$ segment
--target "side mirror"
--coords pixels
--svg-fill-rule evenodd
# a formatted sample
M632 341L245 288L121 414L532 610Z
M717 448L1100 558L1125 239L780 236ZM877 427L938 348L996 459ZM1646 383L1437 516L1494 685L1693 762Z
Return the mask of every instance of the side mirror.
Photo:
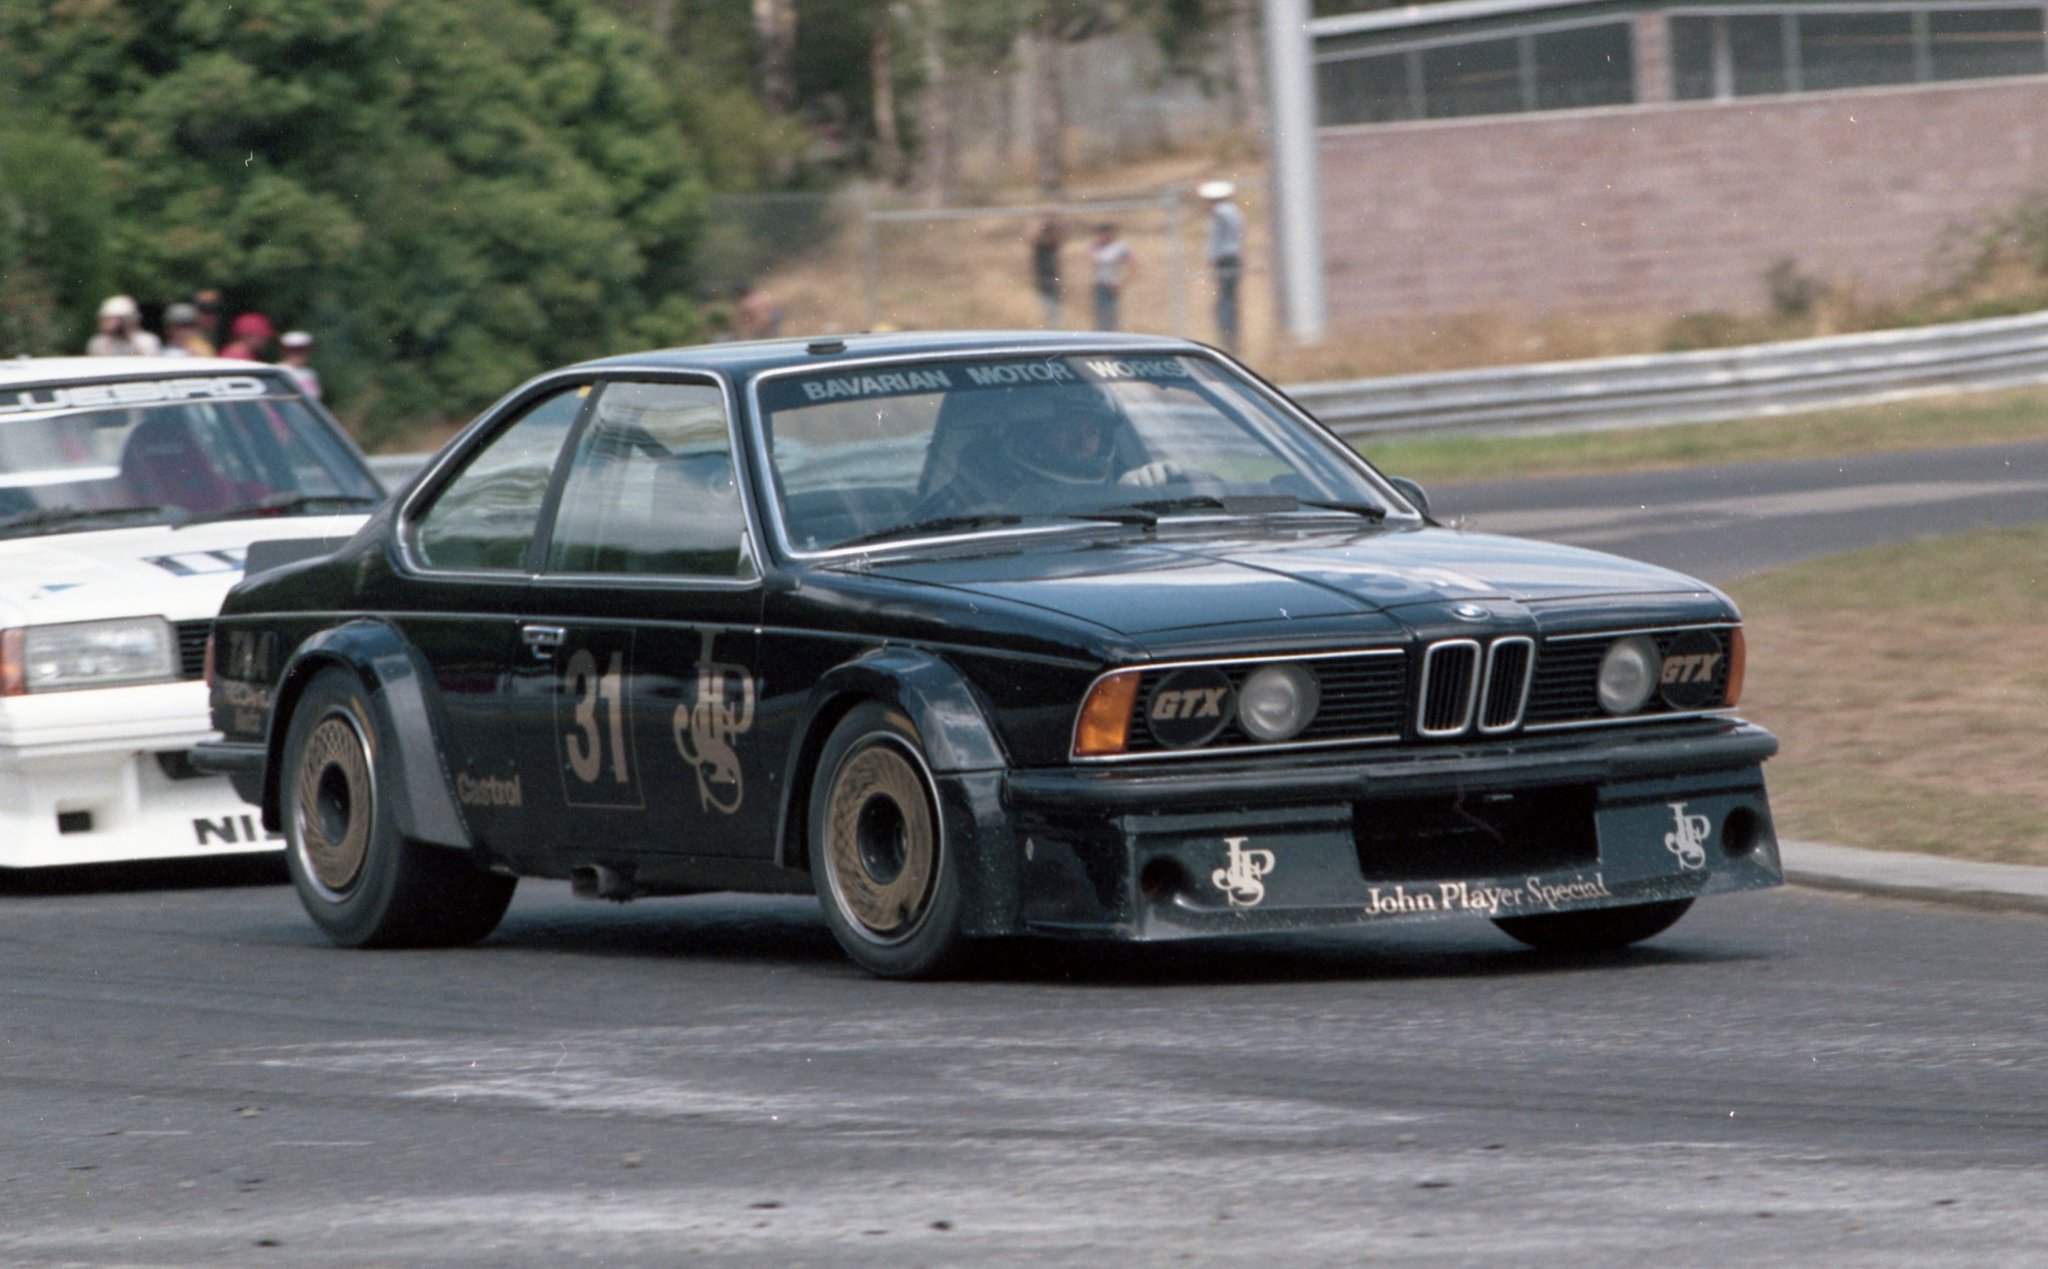
M1387 478L1390 484L1427 519L1430 513L1430 505L1428 497L1422 486L1413 479L1399 476L1391 476Z

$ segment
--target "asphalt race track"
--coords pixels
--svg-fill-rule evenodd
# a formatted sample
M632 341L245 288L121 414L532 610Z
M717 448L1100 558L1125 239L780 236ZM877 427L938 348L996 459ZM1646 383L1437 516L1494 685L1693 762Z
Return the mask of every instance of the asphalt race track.
M908 986L865 979L838 956L812 906L796 900L681 899L613 909L533 886L486 945L445 953L347 953L321 944L283 887L12 895L5 900L0 1263L379 1265L1096 1263L1755 1263L1977 1265L2030 1259L2048 1239L2048 1081L2042 1051L2048 921L1785 891L1710 901L1647 949L1589 961L1524 953L1483 925L1152 948L999 947L966 981Z
M1645 559L1716 581L1862 547L2048 520L2048 442L1876 454L1851 458L1446 486L1430 489L1433 514L1476 530L1548 538Z
M717 897L600 905L527 881L500 933L472 950L350 953L327 946L273 870L241 864L66 873L0 884L0 1265L1333 1264L1971 1265L2033 1262L2048 1239L2048 919L1790 890L1706 900L1672 932L1630 953L1581 959L1528 953L1482 923L1147 947L1000 944L959 981L909 985L868 980L840 957L813 902ZM1434 491L1441 514L1620 549L1723 578L1780 561L1782 554L2047 517L2048 446L1827 464Z

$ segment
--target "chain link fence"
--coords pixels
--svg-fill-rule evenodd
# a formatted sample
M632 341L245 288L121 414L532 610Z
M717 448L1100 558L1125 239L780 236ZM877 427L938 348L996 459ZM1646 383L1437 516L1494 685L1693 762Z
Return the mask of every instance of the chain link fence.
M974 207L924 208L866 186L835 195L802 193L714 198L709 205L699 291L730 332L739 333L733 318L739 295L755 286L767 292L780 316L779 334L832 334L867 330L1092 328L1090 241L1098 225L1112 224L1130 249L1134 268L1120 306L1120 329L1216 340L1214 280L1204 256L1206 214L1181 185L1137 196ZM1254 355L1269 343L1270 307L1256 204L1240 195L1248 220L1247 264L1240 287L1242 350ZM1056 320L1048 320L1034 284L1031 236L1051 216L1065 235L1057 254L1060 300Z

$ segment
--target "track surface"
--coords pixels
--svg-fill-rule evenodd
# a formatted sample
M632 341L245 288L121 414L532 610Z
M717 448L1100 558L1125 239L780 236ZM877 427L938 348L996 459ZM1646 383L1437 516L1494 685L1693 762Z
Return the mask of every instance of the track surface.
M326 947L272 872L185 867L16 879L0 895L0 1264L293 1265L1361 1263L1973 1265L2032 1261L2048 1240L2048 921L1787 891L1707 901L1672 932L1631 954L1578 960L1525 953L1483 923L1148 948L997 947L963 981L911 986L869 981L840 958L811 902L713 897L616 907L572 901L562 886L527 883L500 933L474 950L359 954ZM2048 446L1435 491L1440 513L1625 551L1719 578L1846 546L2047 518Z
M1642 558L1716 581L1869 545L1904 542L1978 529L2048 521L2048 442L1878 454L1848 459L1724 466L1670 471L1432 487L1432 510L1443 520L1463 519L1474 530L1549 538Z
M1482 924L1159 948L1001 948L963 982L909 986L869 981L839 959L812 904L791 900L680 899L613 909L533 886L492 941L455 953L349 953L321 944L283 887L248 886L0 896L4 1080L0 1080L0 1261L166 1264L659 1264L706 1259L782 1264L1210 1262L1805 1263L2009 1264L2048 1242L2048 1186L2047 922L1785 891L1710 901L1646 949L1594 960L1524 953Z

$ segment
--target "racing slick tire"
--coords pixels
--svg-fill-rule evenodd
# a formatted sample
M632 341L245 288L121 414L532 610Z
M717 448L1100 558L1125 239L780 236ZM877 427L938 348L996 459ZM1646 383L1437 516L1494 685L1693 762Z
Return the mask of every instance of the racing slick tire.
M808 853L814 882L831 931L854 962L882 978L932 977L949 966L959 951L961 905L957 863L945 841L936 789L917 733L909 717L876 701L856 706L833 730L819 758L809 802Z
M1493 919L1499 929L1526 945L1543 950L1582 952L1615 950L1650 938L1668 929L1687 913L1694 900L1684 899L1582 911Z
M305 910L335 944L350 947L451 946L476 942L496 928L510 902L517 879L487 873L455 851L408 841L400 834L379 786L397 776L380 757L377 732L357 677L336 666L319 672L307 687L291 717L282 756L282 804L288 869Z

